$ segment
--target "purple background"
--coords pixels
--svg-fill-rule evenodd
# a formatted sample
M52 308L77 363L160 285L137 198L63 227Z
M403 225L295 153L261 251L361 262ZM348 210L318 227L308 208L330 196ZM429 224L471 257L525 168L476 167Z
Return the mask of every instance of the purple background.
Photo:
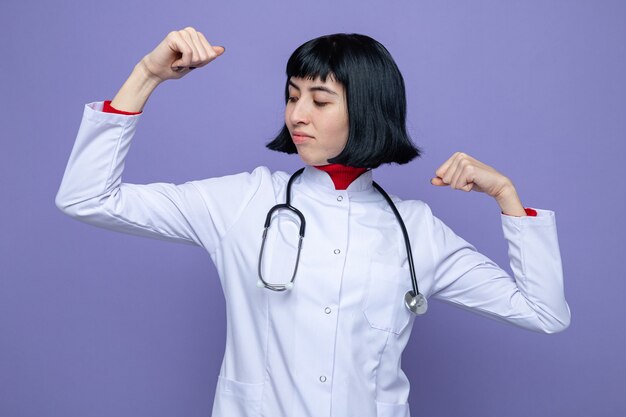
M260 164L291 172L300 166L299 158L270 152L262 146L282 126L284 66L290 53L302 42L329 32L366 32L387 46L404 74L408 96L408 125L415 142L426 150L423 158L408 165L378 168L374 176L391 194L428 201L438 217L509 271L497 204L485 195L433 187L428 183L433 171L455 151L463 150L512 178L525 205L555 210L564 265L566 296L572 310L572 325L557 335L537 334L493 321L435 301L429 314L417 320L402 364L412 384L410 400L413 416L626 416L626 334L624 322L624 161L626 133L626 1L421 1L211 2L194 0L182 2L106 0L102 1L2 2L0 6L1 217L0 279L0 417L209 416L224 348L225 316L223 295L213 265L203 249L115 233L78 222L57 211L54 201L86 102L111 99L133 68L171 30L193 26L227 49L222 58L178 81L169 81L158 88L145 108L127 163L124 182L186 181L249 170Z

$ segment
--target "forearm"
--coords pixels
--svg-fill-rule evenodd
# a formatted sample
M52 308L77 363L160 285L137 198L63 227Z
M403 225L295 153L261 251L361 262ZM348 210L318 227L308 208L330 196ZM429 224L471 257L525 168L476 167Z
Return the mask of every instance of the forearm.
M154 90L162 81L158 78L150 74L146 68L143 59L134 68L131 74L111 102L111 106L116 109L131 112L138 112L142 111L145 104Z
M571 314L564 295L563 269L558 240L555 215L553 211L537 209L538 217L519 218L508 216L502 216L502 223L504 235L509 245L508 251L511 269L515 277L517 287L526 303L535 312L540 331L551 333L561 331L569 326Z
M67 164L60 188L56 197L57 206L68 215L75 216L80 216L91 210L91 206L101 202L102 197L109 195L120 183L125 159L140 116L125 116L98 112L98 103L91 103L85 106L83 117L74 145Z

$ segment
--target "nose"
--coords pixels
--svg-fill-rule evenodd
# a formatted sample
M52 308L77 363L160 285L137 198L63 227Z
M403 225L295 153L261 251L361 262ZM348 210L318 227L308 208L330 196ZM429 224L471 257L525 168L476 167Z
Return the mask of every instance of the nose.
M293 103L290 103L287 107L287 116L289 121L292 125L307 124L310 122L309 113L308 109L304 100L300 99Z

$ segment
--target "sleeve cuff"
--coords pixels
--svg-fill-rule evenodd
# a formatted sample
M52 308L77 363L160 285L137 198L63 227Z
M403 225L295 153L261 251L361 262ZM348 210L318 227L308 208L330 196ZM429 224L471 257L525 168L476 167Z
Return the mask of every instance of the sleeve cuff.
M103 106L102 112L121 114L126 115L135 115L143 113L141 112L143 111L137 112L129 112L116 109L113 107L111 105L112 100L105 100Z
M534 217L538 216L537 215L537 211L535 209L529 208L524 208L525 211L527 216ZM504 215L509 216L511 215L504 214L506 213L501 212ZM511 216L512 217L520 217L518 216Z
M527 216L536 217L537 215L537 211L534 209L530 208L526 208L524 209L525 211Z

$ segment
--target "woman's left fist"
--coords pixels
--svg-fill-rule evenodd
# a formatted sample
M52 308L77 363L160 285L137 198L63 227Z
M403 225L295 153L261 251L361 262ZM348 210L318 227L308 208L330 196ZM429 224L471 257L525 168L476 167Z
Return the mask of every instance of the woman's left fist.
M449 186L454 189L458 189L468 192L472 190L485 193L492 197L497 198L509 189L514 187L511 180L491 167L462 152L456 152L435 171L436 177L431 179L431 184L438 186Z

